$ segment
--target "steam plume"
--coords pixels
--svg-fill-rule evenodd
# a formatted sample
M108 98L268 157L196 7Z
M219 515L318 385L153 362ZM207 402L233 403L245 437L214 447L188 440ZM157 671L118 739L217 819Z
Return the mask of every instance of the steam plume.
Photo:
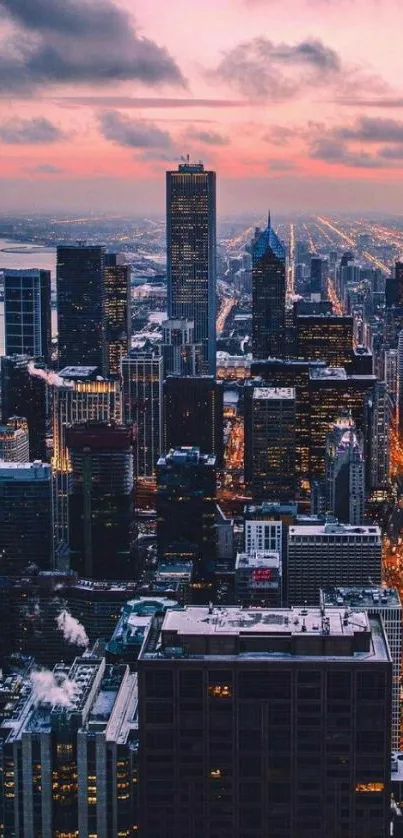
M63 707L71 707L78 689L76 682L67 678L66 676L56 678L53 672L43 669L43 670L32 672L30 678L33 687L35 704L42 704L57 705Z
M59 630L63 633L64 637L67 642L83 648L87 648L89 644L89 639L85 629L79 621L70 614L67 610L63 610L57 617L56 620Z
M32 361L28 363L28 373L32 376L36 376L41 378L48 384L52 386L61 387L65 387L74 388L74 383L66 380L60 377L57 373L48 370L44 370L35 366L35 365Z

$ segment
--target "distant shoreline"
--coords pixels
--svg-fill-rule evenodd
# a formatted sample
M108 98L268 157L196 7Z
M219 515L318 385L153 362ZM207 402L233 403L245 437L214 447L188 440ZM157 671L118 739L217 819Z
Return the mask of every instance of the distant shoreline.
M0 252L8 253L23 254L33 254L39 251L52 250L52 248L46 248L46 246L38 245L29 245L25 246L23 245L21 246L0 248Z

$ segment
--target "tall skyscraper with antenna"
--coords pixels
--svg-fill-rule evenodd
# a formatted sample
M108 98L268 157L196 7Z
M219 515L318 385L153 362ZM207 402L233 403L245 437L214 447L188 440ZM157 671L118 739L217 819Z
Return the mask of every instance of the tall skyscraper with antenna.
M167 185L167 261L168 317L173 319L186 318L194 322L194 341L203 347L203 374L215 375L216 364L216 172L205 170L202 163L191 163L188 158L184 163L179 164L178 171L168 171L166 179Z
M252 290L253 299L252 304L253 321L252 326L252 346L254 359L264 359L270 357L283 357L285 348L286 255L284 247L271 226L271 218L269 212L267 228L263 231L257 227L252 245L252 255L253 267Z

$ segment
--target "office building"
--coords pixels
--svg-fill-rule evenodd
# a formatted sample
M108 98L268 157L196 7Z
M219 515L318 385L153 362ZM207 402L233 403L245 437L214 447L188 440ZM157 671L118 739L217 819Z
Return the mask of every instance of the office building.
M13 713L3 720L0 730L2 741L2 773L6 780L1 790L4 834L27 838L76 835L85 836L96 835L100 838L115 838L132 835L138 827L137 814L137 756L138 752L137 677L125 666L106 665L104 658L82 657L69 664L59 663L51 670L34 671L14 683Z
M156 498L157 518L157 537L158 555L160 560L169 561L181 560L194 562L196 578L204 580L212 577L215 567L216 545L215 523L216 507L216 461L214 455L202 454L198 448L182 448L177 450L172 450L159 459L157 467L157 494Z
M67 366L90 365L97 366L102 373L104 369L105 353L104 308L104 277L105 251L104 247L81 242L76 245L60 245L57 250L57 292L59 369Z
M366 478L368 487L372 490L386 490L390 483L390 439L389 435L390 421L390 399L385 381L377 381L372 392L366 397L366 425L365 432L367 452L366 457L367 474Z
M310 470L310 414L309 381L310 369L317 370L326 368L324 361L305 361L271 358L265 361L253 361L251 369L252 375L262 379L265 385L269 387L291 387L295 389L296 397L296 467L298 476L304 481L308 481ZM246 460L250 453L245 449Z
M131 337L131 325L130 266L123 263L120 254L108 253L104 257L104 300L103 305L105 348L106 355L104 368L106 376L115 377L120 375L122 357L127 356L130 349Z
M326 511L330 513L343 523L360 525L363 521L365 504L365 466L362 437L358 433L350 416L343 414L336 420L327 437L325 466L326 470L325 482L326 490Z
M374 372L374 359L373 352L365 346L361 345L357 345L353 347L352 358L352 364L347 368L348 374L361 375L372 375Z
M296 319L296 355L302 360L321 360L331 367L341 367L351 364L353 356L353 317L337 315L321 315L298 315Z
M134 530L134 498L132 432L130 428L99 422L88 422L80 425L76 424L66 430L66 441L71 469L71 476L69 488L69 542L71 567L87 579L129 579L134 577L133 554Z
M328 367L324 369L316 368L310 368L308 389L310 425L310 469L311 479L323 478L325 473L326 438L330 427L336 420L341 410L350 414L358 431L363 432L365 428L365 400L373 391L376 381L376 377L372 375L365 376L347 375L344 368Z
M298 510L297 503L285 503L265 502L259 505L250 504L245 506L244 511L245 552L250 553L271 551L278 552L282 564L286 553L286 544L284 544L284 534L289 524L295 521Z
M288 533L287 580L288 588L288 604L293 605L299 602L318 603L319 589L337 586L352 587L356 586L381 585L381 563L382 553L381 534L378 526L356 526L329 522L324 524L313 525L290 525Z
M6 425L10 418L16 416L26 418L29 434L29 461L38 459L46 460L47 453L46 446L46 388L45 381L40 377L31 374L30 359L26 356L2 356L1 362L2 423Z
M324 264L321 258L316 256L312 256L311 260L310 273L310 293L315 294L321 295L323 291L324 273Z
M183 446L198 447L202 453L211 453L215 455L218 467L222 467L224 442L223 437L223 383L217 381L213 376L183 377L169 376L164 383L164 422L163 447L165 451Z
M247 446L251 453L252 466L250 484L254 501L276 500L283 501L294 499L296 491L296 436L295 427L296 423L295 392L294 388L274 388L254 387L251 403L251 413L245 425L245 435L248 439Z
M253 315L252 328L252 350L254 359L264 359L270 357L282 357L285 353L285 337L286 333L285 314L286 280L286 258L284 246L272 228L269 214L268 227L262 232L258 227L252 244L253 276L252 311Z
M155 631L144 645L139 658L139 726L144 738L140 753L140 826L148 838L245 838L370 838L386 838L389 822L390 790L390 711L392 662L381 619L358 612L347 618L344 610L309 608L244 610L234 607L219 608L210 606L167 612L161 627L155 620Z
M52 470L50 466L39 461L31 463L20 463L1 461L0 466L0 550L1 564L4 574L19 575L32 565L44 570L52 570L54 561L54 534L53 491Z
M167 269L168 315L170 319L185 318L194 322L194 338L196 344L203 344L203 373L215 375L216 361L216 172L205 170L202 163L192 163L188 162L179 164L178 171L168 171L166 175L167 203Z
M170 375L179 376L195 376L201 373L203 366L203 348L201 343L196 345L194 335L194 322L185 318L166 320L162 322L162 338L161 351L164 362L164 379Z
M331 607L344 608L349 615L359 611L365 610L371 616L376 615L382 619L389 646L393 664L392 695L392 749L398 750L400 738L400 684L402 641L402 607L398 591L394 588L387 588L366 586L365 588L352 588L342 587L327 589L321 592L321 601L327 610Z
M277 552L264 551L251 553L237 553L235 565L235 595L237 603L246 607L273 607L281 605L281 577L282 573L280 557Z
M397 379L398 357L398 353L397 349L391 348L389 349L385 349L384 356L384 377L389 395L396 401L397 395Z
M387 309L393 306L399 307L403 305L403 263L399 261L395 263L394 272L387 276L386 281L385 295L386 305Z
M51 277L50 271L33 269L15 270L7 269L4 274L4 315L5 337L5 352L7 356L18 355L26 355L32 358L40 358L48 365L51 360Z
M163 358L155 351L132 350L128 356L122 359L123 403L123 420L126 425L132 425L134 430L135 448L135 478L151 478L155 476L156 465L162 450L163 373Z
M121 615L111 636L106 646L107 661L117 664L127 664L131 670L135 671L139 654L149 631L152 629L153 619L157 614L162 617L169 608L181 608L171 599L143 597L126 602L122 610Z
M29 434L27 420L22 417L14 417L9 418L5 424L0 425L0 460L5 460L10 462L29 463Z

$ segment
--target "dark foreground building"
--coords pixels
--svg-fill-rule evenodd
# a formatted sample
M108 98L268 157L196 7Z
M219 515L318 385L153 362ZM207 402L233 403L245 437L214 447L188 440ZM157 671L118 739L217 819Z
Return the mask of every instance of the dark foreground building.
M31 360L28 356L15 355L1 357L2 421L5 425L12 416L24 417L27 421L29 433L29 458L31 462L37 459L46 460L46 386L44 379L37 375L33 375L29 373Z
M147 838L323 838L382 838L388 836L390 755L390 712L392 663L381 620L361 612L346 617L344 610L301 608L245 611L235 607L217 608L210 606L168 612L144 645L139 658L139 723L142 734L140 757L140 825Z

